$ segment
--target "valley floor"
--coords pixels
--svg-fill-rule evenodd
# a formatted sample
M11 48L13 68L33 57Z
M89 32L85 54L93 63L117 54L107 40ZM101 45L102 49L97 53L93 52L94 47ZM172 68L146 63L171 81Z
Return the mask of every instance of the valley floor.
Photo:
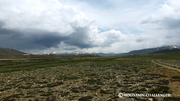
M106 57L92 58L73 60L49 60L19 61L0 61L0 97L1 101L67 101L71 100L76 101L76 100L83 101L133 101L139 101L143 100L150 101L154 100L169 101L179 101L180 97L180 72L167 68L165 68L163 63L173 64L172 69L175 64L178 69L180 60L175 60L171 59L161 60L153 58L145 57ZM133 97L129 98L127 97L119 98L118 93L125 93L148 94L171 94L171 97L154 97L150 98L144 97ZM175 62L170 62L173 60Z

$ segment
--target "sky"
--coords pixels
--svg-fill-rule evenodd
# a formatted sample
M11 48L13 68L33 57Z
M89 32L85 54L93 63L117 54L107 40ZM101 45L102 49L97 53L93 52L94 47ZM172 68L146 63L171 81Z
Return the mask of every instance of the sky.
M180 0L0 0L0 47L6 48L10 48L20 50L29 53L37 54L60 53L72 53L76 52L85 53L95 53L99 52L106 53L121 53L139 49L156 47L168 45L180 45Z

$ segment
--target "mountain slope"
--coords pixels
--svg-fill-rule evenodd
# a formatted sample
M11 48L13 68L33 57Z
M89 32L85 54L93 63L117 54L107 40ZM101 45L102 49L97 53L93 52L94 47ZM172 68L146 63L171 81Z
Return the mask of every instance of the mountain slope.
M180 54L180 49L164 49L166 50L161 50L153 52L148 53L150 54Z
M0 55L21 55L26 54L26 53L12 49L6 48L0 48Z
M158 51L164 50L168 51L166 50L179 49L180 49L180 47L175 45L171 45L173 46L165 46L153 48L143 49L131 51L127 53L123 54L124 55L128 55L139 54L143 54L150 53Z

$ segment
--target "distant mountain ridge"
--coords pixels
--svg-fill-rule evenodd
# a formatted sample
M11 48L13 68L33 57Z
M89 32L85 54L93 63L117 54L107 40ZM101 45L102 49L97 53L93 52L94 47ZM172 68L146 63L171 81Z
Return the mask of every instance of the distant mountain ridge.
M124 53L63 53L58 55L72 55L85 54L92 54L100 56L115 56L123 54Z
M121 54L124 55L128 55L141 54L151 53L152 54L154 52L159 51L160 54L161 50L169 50L178 49L176 50L180 49L180 46L174 45L167 45L169 46L165 46L153 48L142 49L138 50L134 50L127 53ZM164 52L165 54L165 51Z
M0 55L21 55L25 54L27 53L23 52L17 50L6 48L0 48Z
M180 46L174 45L170 45L166 46L152 48L149 48L137 50L134 50L127 53L84 53L86 52L82 53L84 52L75 53L77 52L73 53L65 53L60 55L68 55L83 54L95 54L101 56L123 56L128 55L143 54L154 54L163 53L167 53L165 52L172 53L174 52L179 53L176 51L180 50ZM177 50L174 50L175 49Z
M180 53L180 46L174 45L170 45L166 46L159 47L153 48L151 48L136 50L131 51L127 53L80 53L82 52L78 53L63 53L58 55L71 55L86 54L92 54L96 55L94 54L101 56L121 56L128 55L143 54L159 54L174 53ZM6 48L0 48L0 55L23 55L27 53L23 52L17 50Z
M150 52L149 54L180 54L180 49L176 48L172 49L159 50L154 52Z

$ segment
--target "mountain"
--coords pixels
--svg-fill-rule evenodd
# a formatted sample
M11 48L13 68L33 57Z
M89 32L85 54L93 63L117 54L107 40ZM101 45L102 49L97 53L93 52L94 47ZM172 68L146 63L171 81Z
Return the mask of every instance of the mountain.
M123 53L63 53L58 55L73 55L84 54L88 54L102 56L112 56L121 55Z
M127 55L142 54L154 54L169 53L180 53L180 46L172 45L168 45L170 46L166 46L151 48L136 50L131 51L127 53L88 53L84 52L82 53L83 52L77 53L78 52L73 53L69 53L59 54L62 55L73 55L82 54L87 54L85 55L89 54L93 55L92 54L96 55L95 54L99 56L117 56L121 55L122 56ZM26 53L16 50L7 48L0 48L0 55L22 55L26 54Z
M26 53L16 50L7 48L0 48L0 55L21 55L26 54Z
M124 55L128 55L141 54L152 53L157 51L166 50L180 49L180 46L172 45L168 45L170 46L165 46L153 48L142 49L138 50L134 50L127 53L121 54Z
M176 48L172 49L170 49L160 50L148 53L151 54L180 54L180 49Z
M138 50L134 50L127 53L92 53L80 52L68 53L60 54L63 55L68 55L83 54L95 54L99 56L123 56L128 55L143 54L153 54L164 53L168 52L169 53L174 53L172 52L177 53L179 52L177 52L178 50L179 48L180 50L180 46L173 45L169 45L167 46L158 47L152 48L142 49ZM173 50L176 49L177 49L177 50Z
M95 54L101 56L115 56L123 54L121 53L92 53L90 54Z

